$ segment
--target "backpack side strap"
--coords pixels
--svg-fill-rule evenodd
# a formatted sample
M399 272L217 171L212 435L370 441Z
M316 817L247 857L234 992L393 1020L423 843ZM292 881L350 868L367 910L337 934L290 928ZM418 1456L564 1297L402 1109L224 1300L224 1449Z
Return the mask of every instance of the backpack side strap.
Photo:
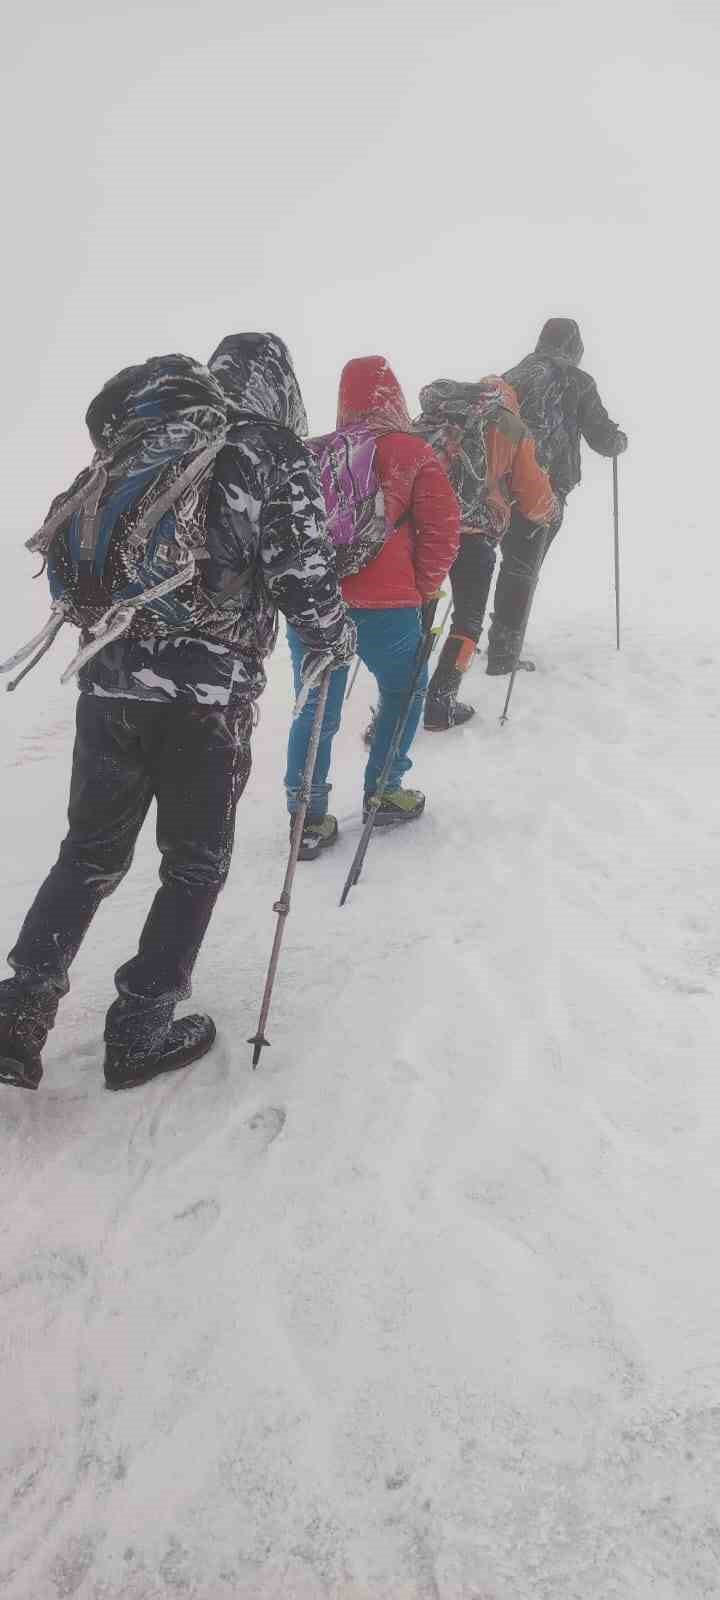
M98 501L108 481L108 469L113 457L95 456L84 483L59 506L55 512L49 514L41 527L26 543L26 548L33 553L37 552L46 555L57 532L72 516L75 512L82 509L90 499L95 500L96 492Z
M61 602L56 601L52 606L49 619L40 631L22 646L9 658L0 664L0 674L4 674L10 671L17 665L26 660L36 649L40 649L40 653L44 653L47 646L53 641L55 634L59 631L66 619L65 610Z
M26 543L26 549L46 555L57 533L77 511L81 514L80 545L82 562L92 562L99 532L99 508L113 458L96 456L82 485L61 504ZM138 607L160 598L190 580L195 572L195 555L186 550L187 561L172 576L130 600L113 605L93 628L91 641L79 650L62 675L61 682L67 681L106 644L126 632ZM142 546L147 536L189 487L197 483L226 443L226 429L222 429L202 452L194 457L165 490L146 510L133 533L133 541ZM40 660L67 619L63 602L55 602L49 620L40 632L0 665L0 673L6 673L37 650L37 654L15 683Z

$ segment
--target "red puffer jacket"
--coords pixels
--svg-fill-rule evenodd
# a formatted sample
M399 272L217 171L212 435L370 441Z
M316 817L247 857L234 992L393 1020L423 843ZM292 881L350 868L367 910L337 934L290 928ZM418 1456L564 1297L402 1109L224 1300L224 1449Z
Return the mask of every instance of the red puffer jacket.
M460 528L460 506L447 475L431 447L410 432L411 421L400 385L384 357L367 357L349 361L341 373L338 408L338 428L359 421L378 431L376 462L388 520L396 524L408 511L411 516L393 533L378 556L359 573L343 580L341 588L348 606L372 609L418 606L439 588L457 554Z

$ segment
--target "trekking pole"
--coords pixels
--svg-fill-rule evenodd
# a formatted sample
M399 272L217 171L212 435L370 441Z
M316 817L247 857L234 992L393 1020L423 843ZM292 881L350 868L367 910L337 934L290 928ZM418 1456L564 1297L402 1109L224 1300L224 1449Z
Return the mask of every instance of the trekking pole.
M265 1032L286 920L291 906L291 893L308 806L328 693L331 671L328 667L321 679L318 698L298 800L299 804L294 817L287 868L280 897L273 907L278 919L266 979L257 1031L247 1042L254 1045L252 1063L253 1070L257 1067L262 1048L269 1045Z
M540 571L547 546L549 528L547 523L543 528L534 577L531 585L522 625L521 636L515 664L511 674L504 706L499 721L502 726L508 721L508 710L520 661L533 600L539 579Z
M359 880L372 833L394 759L408 720L421 675L433 649L436 636L433 628L434 608L420 642L407 698L397 722L383 767L374 793L368 804L368 815L342 891L340 906L344 905L351 889Z
M618 469L617 456L613 456L613 506L614 528L614 575L616 622L616 649L620 650L620 580L619 557L619 509L618 486Z
M356 662L345 696L345 701L349 700L353 688L358 674L361 663L361 657L358 655Z

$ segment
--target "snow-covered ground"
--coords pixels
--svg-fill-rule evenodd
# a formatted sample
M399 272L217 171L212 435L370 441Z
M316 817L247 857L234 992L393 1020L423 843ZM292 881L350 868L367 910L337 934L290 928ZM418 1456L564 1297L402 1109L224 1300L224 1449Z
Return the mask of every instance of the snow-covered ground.
M538 597L531 640L539 671L519 677L508 726L497 724L506 685L473 668L468 685L479 716L448 738L419 737L413 778L429 793L426 819L400 836L375 838L361 882L342 911L337 898L360 827L361 730L371 696L361 675L338 743L333 800L344 834L338 850L299 872L261 1069L253 1076L246 1039L255 1027L288 840L280 786L289 699L289 661L283 644L273 661L231 875L196 971L195 1001L217 1017L219 1044L197 1067L123 1096L103 1091L101 1033L115 966L132 951L157 871L149 827L130 878L101 912L78 962L38 1095L3 1090L1 1212L3 1365L0 1590L5 1600L224 1600L693 1600L720 1595L720 1278L719 903L717 562L710 534L629 513L624 522L626 615L623 652L615 652L606 468L576 495ZM73 693L56 686L66 642L3 707L4 950L60 839L70 758ZM42 609L19 553L0 603L8 646L25 635Z

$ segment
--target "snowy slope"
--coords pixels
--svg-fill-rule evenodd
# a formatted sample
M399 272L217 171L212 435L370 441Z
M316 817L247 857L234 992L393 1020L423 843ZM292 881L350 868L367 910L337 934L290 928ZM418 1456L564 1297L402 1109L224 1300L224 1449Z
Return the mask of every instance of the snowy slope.
M371 696L361 675L338 743L333 800L344 834L339 848L300 871L261 1071L251 1074L246 1037L254 1031L287 841L280 784L289 695L288 654L279 647L256 739L254 776L240 811L235 863L197 970L195 999L218 1018L219 1046L192 1070L123 1096L103 1092L101 1030L114 967L133 947L157 870L149 829L129 880L100 913L49 1048L41 1093L3 1092L1 1210L3 1374L1 1594L9 1600L223 1600L693 1600L720 1594L719 1118L718 642L713 603L717 562L710 542L683 574L676 529L628 530L626 644L615 653L605 503L599 491L574 507L539 596L532 639L539 672L519 678L509 725L497 721L506 686L471 670L477 719L450 739L419 738L414 776L430 796L426 819L402 837L375 839L362 880L341 912L337 896L359 831L360 733ZM57 688L60 647L21 692L3 700L4 948L58 843L69 766L72 695ZM21 638L35 617L20 559L5 598L4 637Z

